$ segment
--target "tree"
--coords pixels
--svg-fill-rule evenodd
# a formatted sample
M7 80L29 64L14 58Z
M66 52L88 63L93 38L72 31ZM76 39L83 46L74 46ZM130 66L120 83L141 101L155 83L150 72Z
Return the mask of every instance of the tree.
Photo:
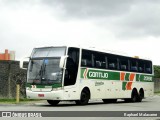
M154 78L160 78L160 66L156 65L154 65Z

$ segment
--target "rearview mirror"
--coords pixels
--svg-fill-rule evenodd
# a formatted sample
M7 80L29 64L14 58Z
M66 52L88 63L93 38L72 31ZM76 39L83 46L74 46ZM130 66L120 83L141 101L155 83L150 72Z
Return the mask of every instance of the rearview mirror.
M65 62L68 56L61 56L59 66L60 68L64 68Z

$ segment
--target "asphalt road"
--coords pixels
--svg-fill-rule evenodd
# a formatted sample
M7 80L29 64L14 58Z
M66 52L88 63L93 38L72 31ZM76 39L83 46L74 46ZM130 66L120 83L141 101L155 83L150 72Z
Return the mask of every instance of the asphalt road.
M159 95L155 95L155 96L149 98L143 99L143 101L139 103L125 103L124 101L120 100L117 101L117 103L109 103L105 104L100 100L94 100L90 101L88 105L84 106L79 106L74 103L76 102L60 102L58 106L51 106L45 101L37 101L21 104L23 103L16 105L8 105L0 104L0 110L1 112L6 111L17 111L22 112L29 111L33 112L42 111L51 111L47 113L50 114L54 116L52 113L52 112L57 111L71 111L70 113L69 114L73 113L73 117L54 117L55 120L63 119L66 120L85 120L83 119L90 120L103 120L107 119L111 120L114 119L119 120L121 119L126 120L130 119L141 120L160 120L160 117L131 117L133 118L127 117L122 117L120 118L116 117L117 113L115 112L110 113L112 112L111 111L134 111L151 111L156 114L157 113L152 111L160 111L160 97ZM79 112L78 114L82 114L82 116L83 116L84 112L85 110L85 112L90 111L96 111L96 112L91 113L95 115L94 117L80 117L75 117L77 113L73 112L72 111L83 111L83 112ZM97 111L99 111L103 111L113 114L109 117L95 117L97 115L95 114L99 115L98 113L102 113ZM22 118L18 117L19 118L10 118L11 120L13 119L15 120L22 119ZM45 117L46 118L41 117L43 118L37 118L35 119L41 120L41 119L45 120L47 118ZM47 117L48 120L49 119L54 119L51 117ZM29 119L29 120L33 120L36 118L30 118ZM23 120L28 119L28 118L23 118L23 119ZM62 114L59 112L55 114ZM0 119L4 119L6 120L6 118L0 118ZM107 114L103 114L101 115L105 115Z

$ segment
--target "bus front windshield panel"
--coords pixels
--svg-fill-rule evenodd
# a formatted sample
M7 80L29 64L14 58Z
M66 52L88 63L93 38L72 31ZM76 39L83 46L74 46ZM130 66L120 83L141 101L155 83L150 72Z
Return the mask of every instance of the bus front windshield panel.
M65 53L65 49L67 48L63 47L49 47L47 48L35 48L32 53L31 58L47 57L59 57L64 55Z
M44 58L46 59L34 59L30 60L28 72L28 81L26 82L33 84L50 84L61 83L62 81L62 69L59 68L59 66L60 58L54 58L48 59Z
M65 47L56 48L52 47L48 48L35 48L32 53L28 68L27 81L27 83L34 84L44 84L49 85L59 83L59 84L62 83L62 70L63 69L59 68L60 58L61 56L65 55Z

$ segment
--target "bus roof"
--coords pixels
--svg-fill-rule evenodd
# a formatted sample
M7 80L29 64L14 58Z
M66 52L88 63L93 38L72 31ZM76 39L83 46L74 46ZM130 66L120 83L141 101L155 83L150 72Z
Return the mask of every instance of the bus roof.
M36 47L34 48L43 48L58 47L68 47L66 48L73 47L82 49L89 50L99 52L111 54L125 57L134 58L138 60L145 60L152 61L150 59L146 58L140 58L140 57L136 55L134 56L130 56L125 53L120 52L111 50L104 49L93 47L86 47L78 45L76 47L75 45L73 46L69 45L71 46L68 45L64 46L66 45L62 46L64 45L60 46L50 46Z

